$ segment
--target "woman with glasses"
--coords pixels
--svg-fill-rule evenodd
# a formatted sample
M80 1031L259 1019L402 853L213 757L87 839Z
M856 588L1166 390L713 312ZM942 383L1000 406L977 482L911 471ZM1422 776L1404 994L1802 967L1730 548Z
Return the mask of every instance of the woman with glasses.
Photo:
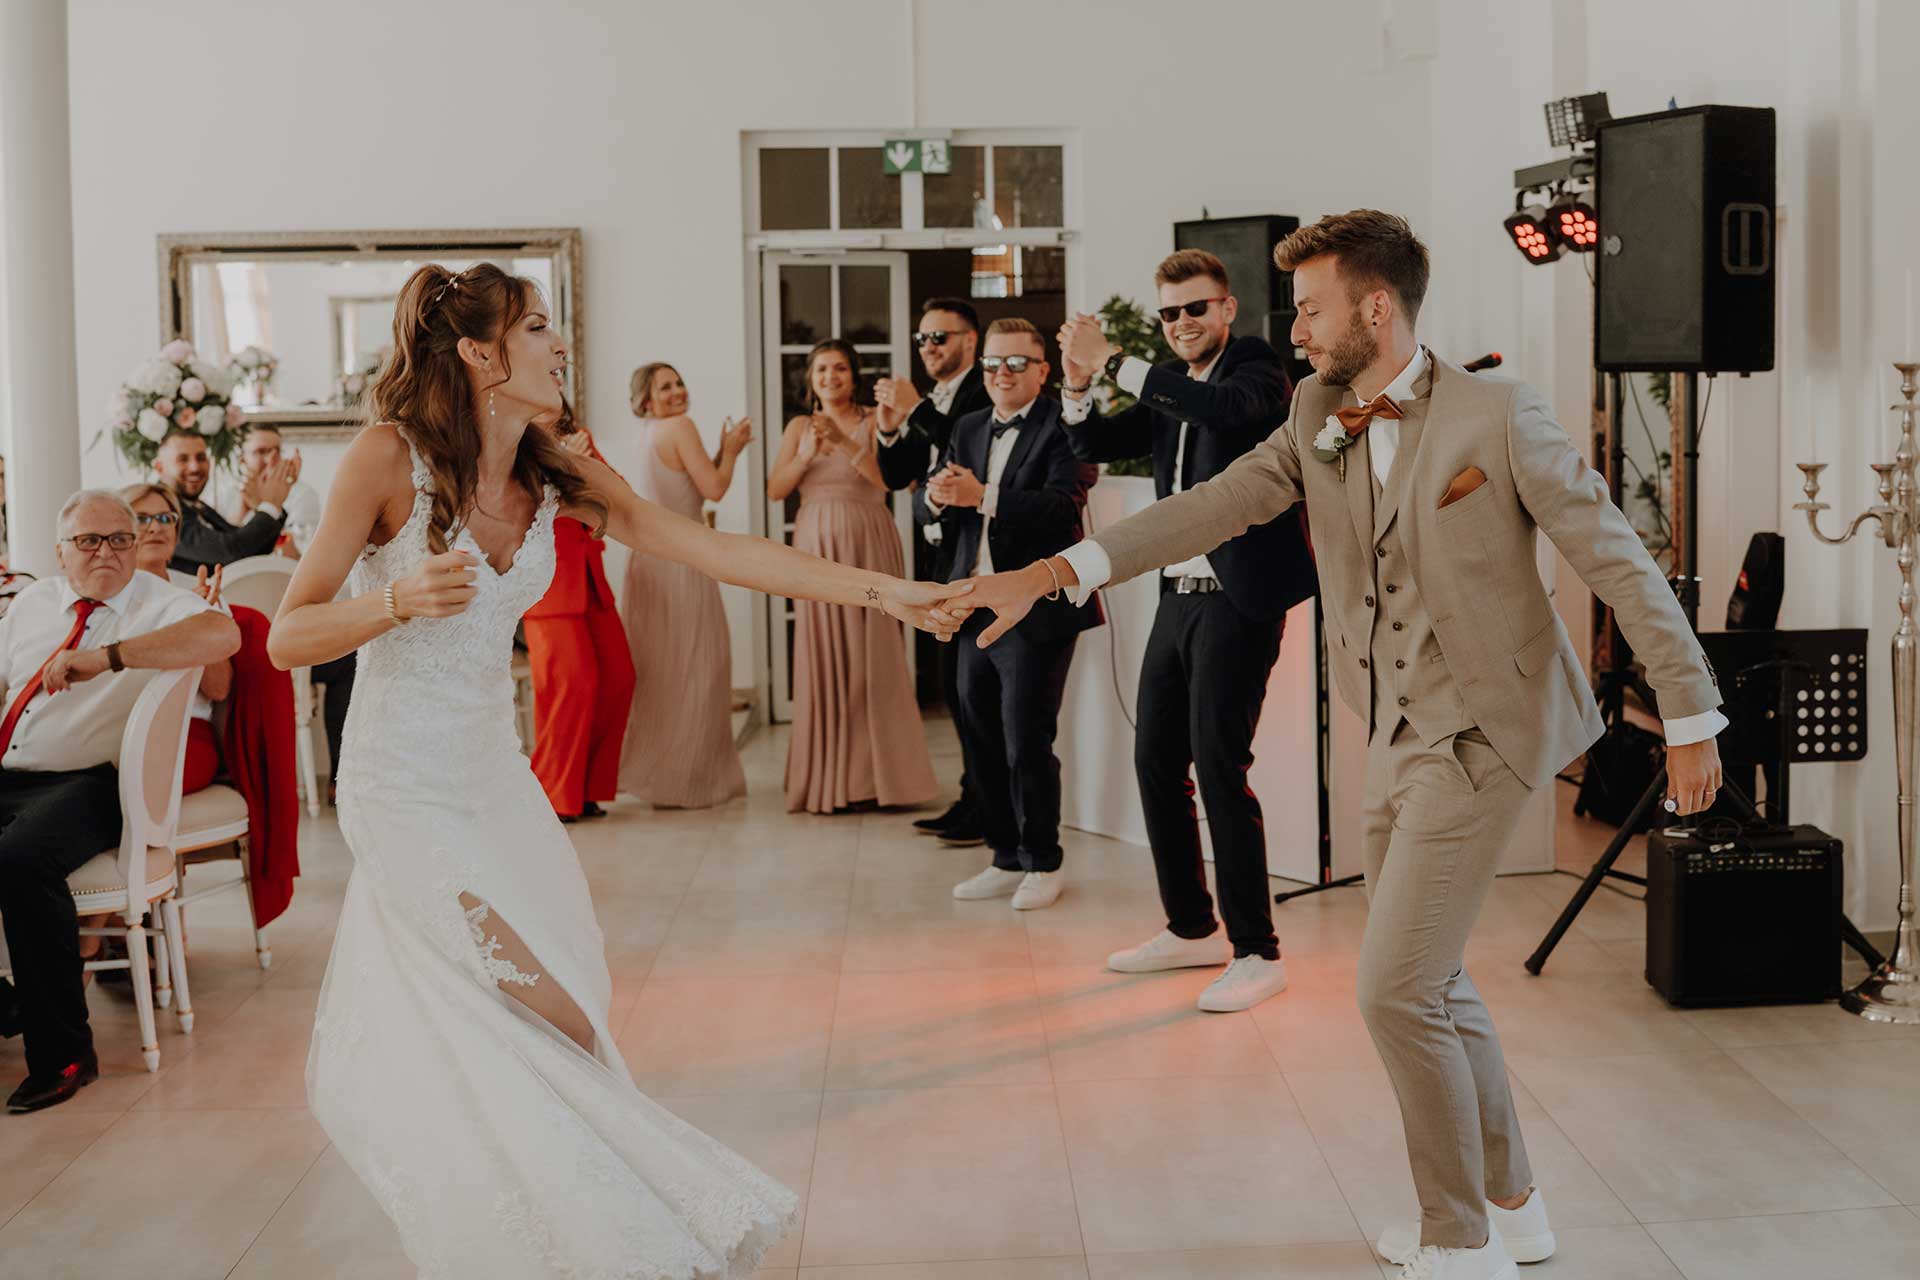
M786 777L787 810L828 813L876 806L916 806L932 800L938 791L909 673L901 628L893 619L868 617L871 611L798 601L791 658L793 718ZM886 502L886 486L874 453L874 414L863 406L857 353L845 339L829 339L813 347L805 367L811 413L796 416L787 426L768 483L768 498L779 503L797 491L800 499L792 541L797 549L851 566L897 575L905 570L900 540Z
M216 568L210 579L203 567L196 579L181 575L176 579L167 568L177 549L182 512L178 497L168 485L148 482L129 485L120 491L135 511L137 538L134 548L136 569L193 589L214 605L219 605L220 570ZM188 734L182 792L189 795L210 785L220 768L220 755L212 724L213 703L225 699L231 688L233 670L230 659L222 659L205 667L194 700Z

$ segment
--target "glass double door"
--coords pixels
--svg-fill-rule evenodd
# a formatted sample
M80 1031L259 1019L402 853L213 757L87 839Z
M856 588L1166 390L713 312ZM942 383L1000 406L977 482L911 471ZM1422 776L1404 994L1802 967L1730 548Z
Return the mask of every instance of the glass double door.
M908 255L904 252L832 251L766 251L761 254L765 366L763 371L762 492L780 448L780 438L788 421L809 412L807 356L815 344L832 336L851 341L858 356L863 401L870 405L873 379L910 373L912 319L908 295ZM771 719L781 723L791 719L795 603L782 597L766 597L771 673ZM768 502L767 532L791 544L800 500L797 492L781 502ZM912 513L909 494L889 494L906 564L911 564Z

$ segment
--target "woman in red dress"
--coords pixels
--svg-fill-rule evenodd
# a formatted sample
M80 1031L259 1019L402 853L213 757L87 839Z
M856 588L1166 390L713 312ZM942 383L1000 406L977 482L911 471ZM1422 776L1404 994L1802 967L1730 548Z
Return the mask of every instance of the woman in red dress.
M535 746L530 763L562 823L605 815L599 802L613 800L635 679L627 638L604 568L604 543L577 520L561 517L555 523L556 566L552 584L544 597L524 617L535 704ZM604 462L589 433L575 422L567 405L556 421L546 425L565 447Z

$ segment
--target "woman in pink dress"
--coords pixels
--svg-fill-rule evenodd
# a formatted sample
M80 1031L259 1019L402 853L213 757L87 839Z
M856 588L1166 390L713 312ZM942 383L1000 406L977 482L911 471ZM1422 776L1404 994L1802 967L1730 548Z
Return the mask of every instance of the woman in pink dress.
M870 620L861 610L797 602L793 666L793 728L787 764L787 809L827 813L868 806L913 806L931 801L938 791L909 674L902 628L891 619ZM792 541L795 547L842 564L896 574L903 572L902 544L886 503L886 491L873 450L873 415L858 405L857 353L847 341L832 338L817 345L809 355L807 375L813 411L789 422L767 486L770 499L779 503L797 489L801 498Z
M625 579L624 614L637 679L620 773L621 788L661 808L706 808L745 794L746 784L731 722L731 638L716 582L684 564L636 553L630 557ZM630 479L638 495L696 521L702 519L704 502L718 502L728 491L738 458L753 436L750 419L726 423L717 455L710 457L688 410L690 397L680 375L669 364L651 363L636 370L630 384L631 407L642 423Z

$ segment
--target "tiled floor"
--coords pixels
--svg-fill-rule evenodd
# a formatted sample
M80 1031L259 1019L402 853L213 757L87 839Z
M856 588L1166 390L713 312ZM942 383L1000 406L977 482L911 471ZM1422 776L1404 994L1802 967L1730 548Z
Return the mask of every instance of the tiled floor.
M912 836L901 815L792 819L780 811L783 735L763 734L748 747L752 797L716 813L670 815L623 803L609 820L575 828L608 941L619 1042L642 1087L807 1195L804 1227L770 1258L762 1277L802 1280L1375 1280L1365 1238L1415 1210L1396 1107L1352 1000L1364 900L1349 888L1279 909L1293 988L1249 1015L1200 1015L1191 1004L1210 971L1122 978L1099 962L1161 925L1146 850L1069 832L1070 890L1055 909L1021 916L1003 902L955 903L946 891L983 860ZM1470 965L1503 1030L1529 1145L1560 1230L1560 1256L1525 1274L1545 1280L1913 1280L1920 1257L1920 1037L1861 1023L1832 1007L1674 1012L1640 979L1642 912L1621 894L1602 892L1537 979L1520 966L1575 884L1550 875L1499 881L1471 948ZM392 1231L303 1107L307 1030L350 860L329 818L303 831L304 875L291 913L273 927L274 969L258 972L236 897L196 908L191 925L196 1032L165 1024L161 1073L140 1070L130 1001L112 989L92 995L106 1078L55 1112L0 1119L0 1277L276 1280L411 1278ZM1567 817L1562 861L1581 867L1606 833ZM18 1040L0 1043L0 1085L23 1074ZM949 730L930 726L944 773L953 773Z

